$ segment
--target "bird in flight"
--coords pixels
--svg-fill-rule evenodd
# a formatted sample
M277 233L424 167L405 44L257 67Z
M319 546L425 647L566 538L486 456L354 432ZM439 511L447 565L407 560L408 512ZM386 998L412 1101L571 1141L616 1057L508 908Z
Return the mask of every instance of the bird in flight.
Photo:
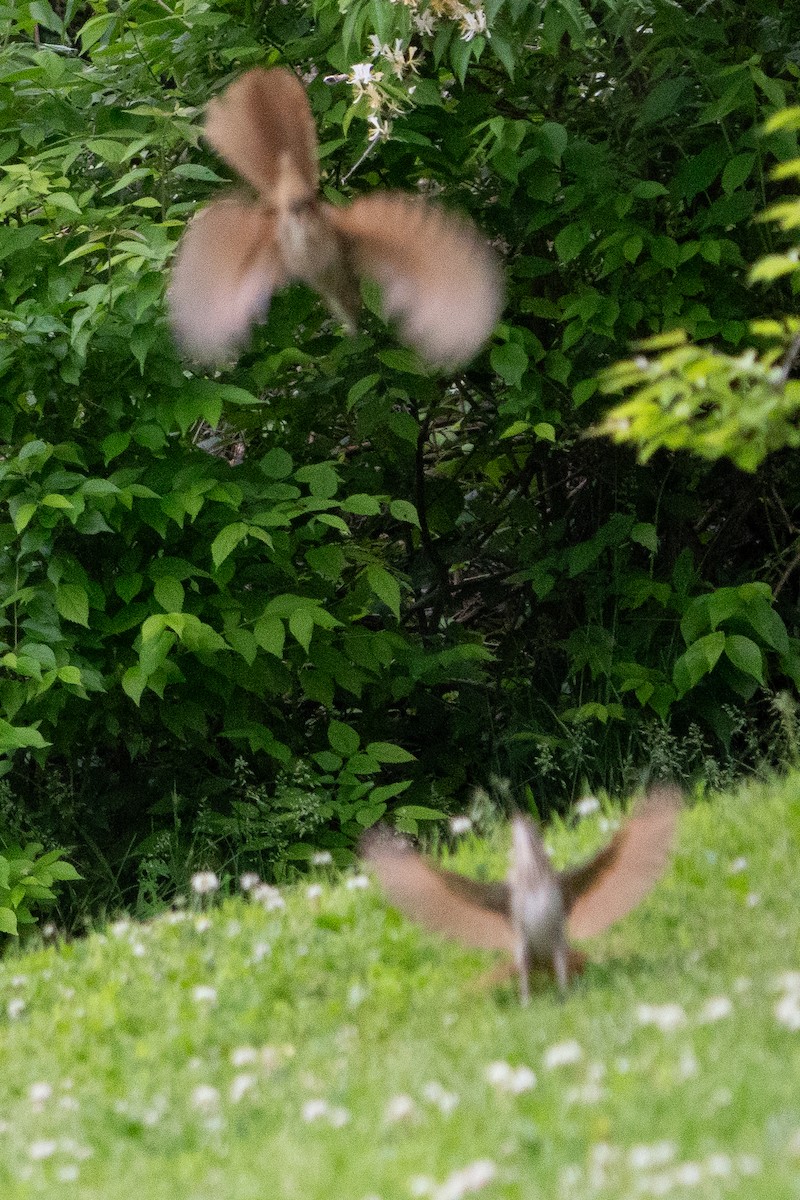
M384 316L396 323L398 337L432 368L453 368L470 360L488 338L501 312L504 289L500 262L471 221L426 200L397 191L376 190L338 208L320 199L316 128L303 84L290 70L254 68L209 102L204 133L211 146L253 191L228 193L206 205L187 226L178 246L168 295L172 327L181 349L196 362L211 364L232 358L243 348L255 323L265 319L273 293L294 280L310 285L351 332L355 330L360 302L359 279L372 279L381 289Z
M405 839L381 826L367 832L361 842L361 855L371 865L390 902L404 914L429 929L473 947L510 953L519 976L521 999L526 1004L530 994L529 979L533 969L553 972L563 995L570 977L583 969L586 957L568 941L596 936L636 907L664 873L671 853L682 797L676 788L659 785L636 806L627 822L607 845L587 861L560 871L553 869L536 825L520 813L513 818L509 876L503 881L484 883L439 867L415 851Z

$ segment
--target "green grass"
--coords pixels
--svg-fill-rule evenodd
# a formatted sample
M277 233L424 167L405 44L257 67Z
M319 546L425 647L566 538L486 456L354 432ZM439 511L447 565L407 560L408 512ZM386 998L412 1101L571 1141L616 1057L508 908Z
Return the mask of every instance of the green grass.
M591 946L594 962L561 1005L553 987L543 987L524 1011L511 988L483 993L475 984L492 959L436 940L389 911L377 891L326 880L317 899L296 888L281 911L239 899L224 901L207 913L115 926L73 944L5 957L0 970L0 1194L6 1200L39 1195L164 1200L348 1200L424 1196L455 1200L473 1184L485 1197L622 1198L654 1195L765 1198L800 1197L800 1031L789 1027L800 1014L800 961L800 777L698 804L684 814L674 866L645 905ZM551 827L548 837L561 861L585 852L603 838L599 817ZM532 1069L536 1084L516 1095L486 1080L487 1066L498 1061ZM468 838L456 860L473 871L502 871L504 850Z

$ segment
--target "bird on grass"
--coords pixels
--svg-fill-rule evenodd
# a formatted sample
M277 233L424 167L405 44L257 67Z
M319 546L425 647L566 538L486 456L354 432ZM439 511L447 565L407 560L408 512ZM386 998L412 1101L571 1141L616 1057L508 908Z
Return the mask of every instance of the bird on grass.
M530 818L520 813L513 817L509 874L505 881L485 883L439 867L415 851L407 840L380 825L363 836L359 852L373 869L391 903L404 914L429 929L476 948L506 951L518 975L522 1003L529 1001L531 971L544 970L553 973L563 996L570 978L583 970L587 957L569 942L596 936L638 906L665 871L670 857L683 797L675 787L661 786L652 789L633 810L629 819L609 843L587 861L560 871L552 867L537 827Z

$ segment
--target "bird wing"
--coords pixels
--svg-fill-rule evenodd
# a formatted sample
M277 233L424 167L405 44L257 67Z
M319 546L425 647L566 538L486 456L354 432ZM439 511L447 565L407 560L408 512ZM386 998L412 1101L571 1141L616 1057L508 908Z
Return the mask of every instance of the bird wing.
M634 810L629 820L606 847L586 863L559 873L566 912L569 936L580 939L596 935L631 911L648 894L665 870L671 853L678 816L682 805L682 795L675 787L661 786L652 790Z
M501 901L495 889L504 885L482 884L455 873L440 870L411 848L405 840L382 828L372 830L362 839L360 850L362 857L369 863L392 904L407 916L429 929L473 947L514 951L515 939L510 922L496 907Z
M317 139L316 128L303 84L292 72L284 68L264 69L256 68L247 72L208 104L205 127L205 137L220 156L276 207L305 201L314 197L318 188Z
M373 280L381 287L385 317L398 321L399 337L433 367L452 367L471 359L489 336L502 310L504 287L499 261L470 221L417 197L394 192L378 192L359 198L347 207L326 209L330 221L346 241L352 266L357 273Z
M253 323L266 316L272 293L285 282L275 244L275 217L260 207L232 196L212 202L197 214L184 231L173 266L168 296L171 322L176 339L187 355L198 362L214 363L226 359L244 341Z

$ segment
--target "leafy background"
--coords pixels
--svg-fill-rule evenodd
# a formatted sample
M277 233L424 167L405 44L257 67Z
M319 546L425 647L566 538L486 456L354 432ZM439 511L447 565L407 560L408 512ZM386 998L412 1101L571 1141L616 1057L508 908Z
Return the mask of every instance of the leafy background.
M610 403L598 379L620 359L634 364L610 386L639 383L630 343L678 328L736 358L763 343L750 321L767 316L782 330L798 276L783 273L767 292L748 283L749 265L786 247L787 236L754 217L778 194L768 171L798 154L795 127L764 122L793 99L800 65L800 13L774 0L737 4L493 0L480 8L447 0L262 3L180 0L53 4L39 0L0 8L0 437L2 625L0 834L6 846L73 845L95 907L133 901L144 911L183 886L197 864L284 878L323 848L344 864L360 831L387 812L409 831L464 803L470 788L500 775L545 813L587 788L628 789L647 772L722 784L736 772L795 752L796 724L791 698L799 681L797 472L785 435L750 458L688 455L684 438L638 463L630 446L591 436ZM377 187L419 188L471 213L505 256L509 303L489 348L456 378L427 376L380 321L369 293L361 333L349 339L304 287L285 290L236 366L203 376L182 363L169 337L164 302L170 258L187 219L228 177L201 139L203 104L247 65L286 63L302 74L319 127L325 196L335 203ZM749 396L738 367L719 389Z

